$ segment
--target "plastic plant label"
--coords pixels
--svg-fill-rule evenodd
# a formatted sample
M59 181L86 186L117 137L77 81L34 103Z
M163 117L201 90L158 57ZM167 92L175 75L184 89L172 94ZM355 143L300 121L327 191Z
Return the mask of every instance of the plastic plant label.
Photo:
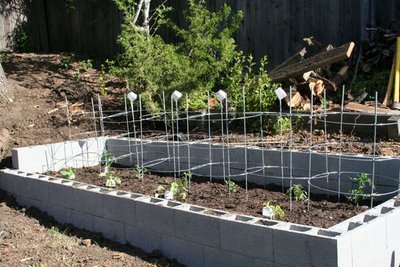
M127 94L128 99L132 102L136 100L137 98L137 94L136 94L132 92L131 92Z
M272 212L271 208L267 207L263 207L262 211L262 215L269 218L272 216Z
M172 93L171 97L172 97L174 101L178 101L182 96L182 92L181 94L180 92L176 90Z
M165 191L164 198L167 200L173 200L173 192L171 191Z
M276 95L280 101L286 97L287 95L285 91L280 87L274 91L276 92L275 93Z
M216 96L217 100L221 102L227 98L227 93L222 90L219 90L216 94Z

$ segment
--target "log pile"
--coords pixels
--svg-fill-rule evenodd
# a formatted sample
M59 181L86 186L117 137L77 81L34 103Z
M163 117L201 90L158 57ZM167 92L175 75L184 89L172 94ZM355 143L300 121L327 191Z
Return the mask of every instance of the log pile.
M286 98L286 103L293 108L303 107L305 110L309 109L311 96L321 99L324 97L324 91L331 92L336 92L341 87L342 83L346 80L349 68L349 64L347 62L350 58L355 47L355 43L351 42L338 47L334 47L330 45L320 52L313 56L306 58L307 49L303 48L292 56L286 61L271 71L270 76L273 82L281 82L287 88L292 87L292 97ZM343 63L337 71L332 71L331 66L338 62Z

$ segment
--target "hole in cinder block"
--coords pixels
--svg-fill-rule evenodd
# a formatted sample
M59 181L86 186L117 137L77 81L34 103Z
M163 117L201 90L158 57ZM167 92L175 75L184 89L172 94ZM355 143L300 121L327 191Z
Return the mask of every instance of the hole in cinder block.
M301 232L305 232L310 230L313 228L308 227L295 225L291 225L289 229L295 231Z
M74 182L72 185L73 187L77 187L82 185L82 184L78 182Z
M226 214L226 212L219 211L215 210L207 209L209 210L204 211L204 214L216 216L221 216Z
M36 174L30 173L26 173L26 176L34 176Z
M158 203L164 201L162 199L152 198L150 199L150 203Z
M48 177L45 175L39 175L38 178L42 179Z
M71 181L69 180L62 180L61 183L63 184L67 183L71 183Z
M95 186L90 186L90 185L86 187L87 190L91 190L99 188Z
M324 230L320 230L316 233L319 235L331 237L335 237L341 235L341 233L340 232L336 232Z
M265 220L259 220L255 222L257 223L256 224L267 226L272 226L277 224L279 223L271 221Z
M55 181L60 180L60 179L52 177L51 177L47 180L51 181Z
M243 216L241 215L237 215L235 218L235 220L245 222L247 222L253 219L252 217Z
M398 200L397 199L394 203L394 207L399 207L400 205L400 201Z
M17 171L17 174L24 174L26 172L21 171Z
M176 207L182 205L179 203L168 201L167 206L170 207Z
M111 193L113 190L103 188L99 190L101 191L99 192L104 193Z
M131 194L130 198L135 199L140 197L143 195L137 194Z
M346 230L350 231L362 225L364 223L358 222L350 222L348 226L348 229Z
M381 214L385 214L393 210L394 210L394 208L388 207L382 207L381 212Z
M119 191L115 194L118 196L130 195L128 194L130 193L120 191Z
M197 212L201 212L205 210L205 208L198 207L194 206L190 206L189 209L191 211Z
M365 215L363 221L364 222L368 222L375 219L376 217L377 219L377 216L371 215Z

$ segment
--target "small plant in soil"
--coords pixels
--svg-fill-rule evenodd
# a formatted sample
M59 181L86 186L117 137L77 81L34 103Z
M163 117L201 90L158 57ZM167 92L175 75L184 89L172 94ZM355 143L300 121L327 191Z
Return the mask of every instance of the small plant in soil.
M160 185L159 185L156 190L155 197L157 197L157 198L162 196L166 196L165 195L166 188L164 186Z
M112 164L116 162L115 156L111 153L106 150L105 149L102 153L101 158L101 162L105 167L105 172L107 173L110 168L111 168Z
M291 124L290 119L287 117L279 117L273 127L274 132L276 133L280 133L285 134L290 132Z
M238 185L233 181L231 180L225 180L225 184L227 185L230 192L236 193L238 189Z
M106 172L101 172L99 175L100 178L106 178L106 187L113 188L117 185L121 184L121 177L117 176L113 171L110 171Z
M188 188L189 184L189 180L190 181L192 177L192 173L190 172L184 172L182 175L181 179L184 186L184 187Z
M370 177L367 176L369 175L365 173L361 173L358 177L354 178L350 178L352 182L353 186L353 189L348 193L352 194L348 197L348 200L357 206L359 206L360 201L363 200L368 199L372 197L371 194L367 194L366 189L371 187L374 188L374 186Z
M303 201L307 200L307 193L303 188L301 184L295 184L287 190L287 194L290 196L294 196L296 202L297 201Z
M64 178L70 180L74 180L76 177L76 169L74 167L70 167L66 169L60 171L60 175Z
M137 179L141 179L145 176L143 175L150 173L148 169L142 166L138 165L136 165L133 169L133 177Z
M185 201L186 198L188 193L187 183L183 179L180 181L172 182L170 185L170 191L172 194L174 199L180 201Z
M285 217L285 213L283 209L279 206L281 205L271 205L269 201L265 201L263 204L263 208L269 210L269 214L266 216L269 217L271 219L281 219ZM263 215L265 216L264 213Z

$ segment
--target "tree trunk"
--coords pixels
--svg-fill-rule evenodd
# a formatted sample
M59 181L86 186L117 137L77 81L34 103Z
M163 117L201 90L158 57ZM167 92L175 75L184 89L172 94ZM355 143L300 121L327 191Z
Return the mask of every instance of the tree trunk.
M0 64L0 104L6 104L10 102L10 92L6 77L3 69L1 63Z

